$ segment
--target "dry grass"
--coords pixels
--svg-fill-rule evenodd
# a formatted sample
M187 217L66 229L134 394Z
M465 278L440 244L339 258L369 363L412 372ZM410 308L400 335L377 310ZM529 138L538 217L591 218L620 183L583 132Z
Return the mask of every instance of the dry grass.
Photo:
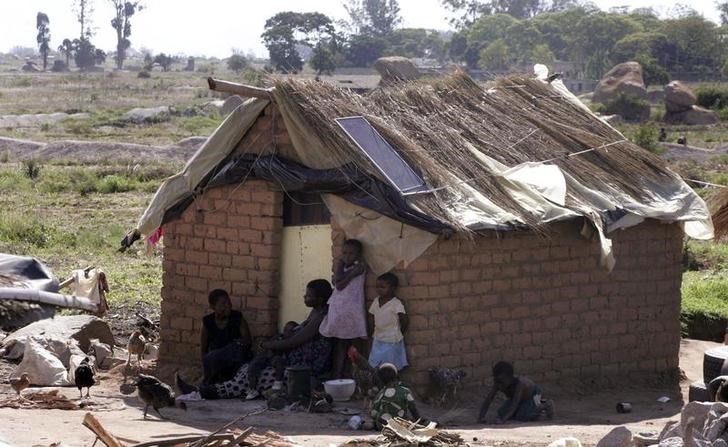
M276 100L280 106L305 122L328 151L327 155L340 164L349 163L376 175L376 170L362 152L357 150L331 117L363 115L397 148L403 158L420 169L429 186L435 188L451 185L462 179L502 208L512 213L532 228L538 228L537 220L506 192L495 171L474 156L478 152L506 166L513 166L524 162L552 160L567 174L567 184L573 186L577 182L612 196L615 202L622 202L625 194L640 202L657 185L676 178L658 157L624 139L617 131L563 98L549 86L533 79L514 77L500 79L494 89L487 91L461 71L445 79L404 84L397 87L379 90L364 98L328 84L287 79L276 80ZM421 195L411 200L418 208L457 229L466 230L450 217L448 207L454 200L452 189L445 189L433 194ZM586 211L587 200L573 187L568 189L567 206ZM566 159L565 155L608 144L609 148Z
M712 217L715 230L716 241L722 238L728 238L728 188L724 188L709 196L709 204L714 211Z

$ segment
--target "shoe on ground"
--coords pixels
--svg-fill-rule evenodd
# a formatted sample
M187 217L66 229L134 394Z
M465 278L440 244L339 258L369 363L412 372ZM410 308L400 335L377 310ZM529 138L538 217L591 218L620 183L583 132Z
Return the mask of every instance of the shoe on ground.
M252 390L248 392L245 397L245 400L253 400L259 397L260 397L260 393L256 390Z

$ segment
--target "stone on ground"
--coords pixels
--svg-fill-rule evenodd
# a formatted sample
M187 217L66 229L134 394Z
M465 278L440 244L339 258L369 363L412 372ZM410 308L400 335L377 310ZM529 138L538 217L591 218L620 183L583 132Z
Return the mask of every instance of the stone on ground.
M114 346L114 339L111 330L106 322L94 316L86 315L76 315L72 316L60 316L35 322L14 332L3 340L2 351L6 357L12 360L20 358L25 349L28 338L47 339L76 340L82 351L87 352L91 344L91 339L97 339L103 343Z
M636 98L643 99L647 98L647 91L644 83L642 67L638 62L626 62L617 65L610 70L606 74L598 83L593 96L593 102L606 103L613 101L618 98L620 94Z
M136 108L129 111L124 114L124 119L129 122L136 124L153 123L166 121L170 119L170 108L167 106L158 106L160 107L148 108Z
M615 428L608 433L597 443L597 447L630 447L632 439L632 434L630 430L623 426L620 426Z
M671 124L700 125L707 125L719 123L720 118L716 112L714 111L703 108L696 105L693 105L689 110L676 113L666 113L663 119L664 122Z
M220 110L223 115L228 115L243 103L243 99L237 95L231 95L225 99Z
M689 110L697 103L697 97L690 87L680 81L672 81L664 87L664 101L667 112L681 112Z

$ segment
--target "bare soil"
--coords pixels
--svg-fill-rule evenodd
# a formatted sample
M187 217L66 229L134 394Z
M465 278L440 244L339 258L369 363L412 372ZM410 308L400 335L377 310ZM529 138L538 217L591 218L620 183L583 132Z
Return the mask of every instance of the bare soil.
M614 426L625 425L634 432L659 432L668 420L677 418L683 404L687 399L687 388L691 382L702 378L703 351L718 344L704 341L682 340L680 365L685 375L678 389L664 389L657 387L641 387L629 383L613 384L606 390L598 382L587 388L552 390L551 395L556 401L557 417L552 421L527 424L512 424L496 427L487 427L474 424L480 391L476 390L452 408L440 409L421 404L422 413L461 435L473 445L541 446L563 437L576 437L586 445L593 445ZM237 417L264 407L263 401L244 402L237 400L191 402L186 412L175 408L161 410L168 420L161 420L153 413L147 421L142 419L143 409L135 394L125 395L119 391L123 380L117 367L113 372L100 373L101 384L92 389L91 409L109 431L128 442L143 441L173 435L197 434L212 430ZM47 445L60 441L69 446L91 446L94 436L80 424L86 411L38 410L20 410L0 408L0 435L16 446ZM355 432L346 428L348 413L312 414L298 412L271 411L245 419L240 426L254 426L258 432L273 430L302 445L323 446L337 445L350 439L377 435L369 432ZM633 403L633 413L617 415L615 406L620 400ZM362 410L362 401L338 404L336 409ZM11 397L12 391L4 383L0 388L0 400ZM64 388L62 392L70 398L77 399L77 389ZM656 399L665 394L672 400L665 404L658 403Z

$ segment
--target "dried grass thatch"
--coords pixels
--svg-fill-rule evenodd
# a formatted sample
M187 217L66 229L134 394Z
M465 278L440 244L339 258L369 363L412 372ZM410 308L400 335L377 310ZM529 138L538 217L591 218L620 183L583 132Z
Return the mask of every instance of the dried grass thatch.
M396 147L402 157L421 174L431 188L447 187L464 180L475 189L534 229L539 228L538 220L502 188L491 170L473 154L477 151L509 167L526 162L553 160L567 176L567 207L587 212L587 200L572 187L574 181L612 197L619 204L626 195L639 202L648 200L650 189L677 175L666 169L658 157L628 141L617 131L593 115L567 100L549 85L538 80L516 76L499 79L493 89L485 90L463 72L457 72L445 79L413 82L377 90L364 97L326 83L291 79L275 80L275 101L298 118L323 144L326 155L340 164L352 163L373 175L379 174L365 155L359 151L331 118L362 115ZM467 229L452 219L448 208L455 198L453 189L445 188L431 194L418 195L408 199L424 212L462 231ZM569 158L566 155L601 146L607 147Z
M722 188L709 197L709 204L713 212L712 217L715 233L715 239L718 240L724 238L728 238L728 188Z

